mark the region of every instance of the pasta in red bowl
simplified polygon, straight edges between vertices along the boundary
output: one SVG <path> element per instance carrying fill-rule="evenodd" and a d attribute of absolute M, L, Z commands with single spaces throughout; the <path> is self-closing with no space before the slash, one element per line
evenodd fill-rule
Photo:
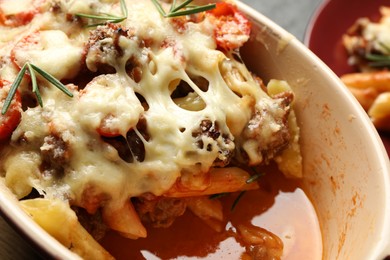
<path fill-rule="evenodd" d="M 368 2 L 363 0 L 355 1 L 351 3 L 329 0 L 320 5 L 316 12 L 313 16 L 307 30 L 305 37 L 305 44 L 333 70 L 342 80 L 362 106 L 366 111 L 381 135 L 382 140 L 386 147 L 388 154 L 390 149 L 390 141 L 388 133 L 389 129 L 388 116 L 389 118 L 388 105 L 388 69 L 386 63 L 380 64 L 374 60 L 385 54 L 383 58 L 386 60 L 386 55 L 381 49 L 386 41 L 383 37 L 386 33 L 389 14 L 388 1 L 382 1 Z M 365 56 L 371 56 L 368 60 Z"/>
<path fill-rule="evenodd" d="M 373 200 L 370 187 L 388 183 L 388 166 L 382 157 L 371 158 L 383 150 L 368 120 L 346 92 L 338 90 L 340 97 L 330 99 L 331 91 L 312 88 L 314 83 L 335 85 L 340 84 L 324 66 L 291 36 L 260 15 L 240 3 L 231 2 L 201 3 L 149 0 L 70 1 L 32 0 L 26 3 L 29 8 L 14 5 L 12 1 L 1 1 L 1 92 L 2 97 L 0 170 L 5 197 L 1 204 L 2 212 L 22 227 L 26 235 L 53 257 L 120 258 L 152 257 L 173 258 L 182 256 L 213 257 L 226 241 L 234 241 L 236 257 L 254 259 L 291 257 L 312 259 L 335 255 L 332 244 L 339 243 L 338 255 L 349 255 L 350 241 L 333 232 L 327 218 L 337 214 L 337 225 L 344 228 L 346 233 L 353 235 L 361 221 L 379 221 L 389 213 L 386 206 L 378 216 L 370 216 L 363 206 L 356 208 L 354 218 L 350 217 L 350 208 L 341 203 L 347 197 L 362 206 Z M 360 254 L 370 254 L 369 248 L 378 245 L 377 254 L 383 242 L 379 231 L 370 234 L 373 244 L 366 243 Z M 184 245 L 186 240 L 199 246 L 187 250 L 181 246 L 164 249 L 164 240 Z M 370 182 L 361 182 L 367 175 L 364 169 L 383 166 Z M 280 208 L 288 208 L 290 198 L 304 211 L 296 215 Z M 301 67 L 313 62 L 322 69 L 322 75 L 313 77 L 314 69 Z M 352 148 L 363 165 L 358 167 L 348 152 Z M 330 190 L 341 186 L 343 197 L 333 197 Z M 342 113 L 334 113 L 341 99 L 347 100 Z M 267 208 L 284 217 L 273 220 L 266 213 Z M 352 125 L 360 129 L 360 136 L 348 135 Z M 378 205 L 386 202 L 387 189 L 383 189 Z M 336 201 L 337 211 L 325 212 L 325 208 Z M 352 171 L 365 173 L 352 180 Z M 313 96 L 314 90 L 323 92 L 323 96 Z M 31 234 L 32 230 L 39 230 L 39 236 Z M 364 188 L 358 199 L 355 192 Z M 311 243 L 304 242 L 309 233 Z M 367 153 L 367 142 L 373 152 Z M 300 63 L 290 61 L 295 56 Z M 206 250 L 203 246 L 215 244 Z"/>

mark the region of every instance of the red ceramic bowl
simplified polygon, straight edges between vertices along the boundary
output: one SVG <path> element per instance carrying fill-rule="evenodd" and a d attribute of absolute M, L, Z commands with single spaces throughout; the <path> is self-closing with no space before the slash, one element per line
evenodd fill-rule
<path fill-rule="evenodd" d="M 356 0 L 352 1 L 340 0 L 325 0 L 316 10 L 311 19 L 307 28 L 304 41 L 305 45 L 311 50 L 335 72 L 339 76 L 356 70 L 347 63 L 347 54 L 342 44 L 342 36 L 355 22 L 359 17 L 367 17 L 376 22 L 380 17 L 379 7 L 385 5 L 390 6 L 390 0 L 377 0 L 373 1 L 367 0 Z M 380 133 L 388 153 L 390 154 L 390 133 Z"/>

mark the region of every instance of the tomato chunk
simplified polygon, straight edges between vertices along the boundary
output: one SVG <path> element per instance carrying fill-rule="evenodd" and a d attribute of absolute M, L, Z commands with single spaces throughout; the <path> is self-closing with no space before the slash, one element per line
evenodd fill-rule
<path fill-rule="evenodd" d="M 22 108 L 21 103 L 21 96 L 19 91 L 17 90 L 14 98 L 6 113 L 4 115 L 0 113 L 0 141 L 4 141 L 9 139 L 15 129 L 18 125 L 20 121 Z M 5 80 L 0 80 L 0 101 L 3 107 L 6 98 L 8 94 L 11 83 Z"/>
<path fill-rule="evenodd" d="M 16 44 L 11 51 L 10 56 L 11 60 L 20 70 L 22 66 L 23 66 L 25 62 L 24 60 L 20 60 L 19 57 L 23 53 L 27 53 L 30 51 L 34 51 L 39 48 L 40 37 L 40 33 L 38 32 L 34 32 L 25 36 L 18 42 Z M 25 58 L 24 56 L 21 57 Z"/>
<path fill-rule="evenodd" d="M 43 0 L 18 0 L 20 1 L 12 0 L 0 0 L 0 25 L 12 27 L 16 27 L 25 25 L 29 23 L 35 16 L 37 14 L 41 12 L 41 7 L 45 1 Z M 12 1 L 14 3 L 8 3 Z"/>
<path fill-rule="evenodd" d="M 210 16 L 211 20 L 215 25 L 215 31 L 214 31 L 216 42 L 218 47 L 225 50 L 232 50 L 241 47 L 249 38 L 250 33 L 251 29 L 251 24 L 244 14 L 239 11 L 235 5 L 225 2 L 221 2 L 216 4 L 216 8 L 208 11 L 208 15 Z"/>

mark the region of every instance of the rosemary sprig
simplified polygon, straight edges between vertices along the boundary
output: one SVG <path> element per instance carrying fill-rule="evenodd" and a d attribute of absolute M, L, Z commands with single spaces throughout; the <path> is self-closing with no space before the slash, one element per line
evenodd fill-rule
<path fill-rule="evenodd" d="M 31 78 L 32 84 L 32 92 L 36 95 L 38 103 L 42 108 L 43 104 L 40 92 L 38 86 L 36 76 L 36 72 L 63 92 L 70 97 L 73 97 L 73 94 L 58 80 L 50 74 L 43 70 L 33 64 L 26 62 L 20 70 L 10 88 L 10 90 L 4 102 L 1 113 L 4 115 L 7 111 L 15 95 L 17 89 L 20 85 L 22 81 L 25 74 L 26 70 L 28 70 Z"/>
<path fill-rule="evenodd" d="M 229 192 L 222 192 L 224 193 L 219 193 L 210 195 L 209 198 L 209 199 L 213 200 L 211 199 L 216 199 L 224 197 L 230 194 Z"/>
<path fill-rule="evenodd" d="M 79 17 L 90 19 L 101 20 L 107 22 L 115 23 L 119 23 L 127 19 L 128 15 L 128 10 L 126 5 L 125 0 L 120 0 L 120 3 L 122 16 L 118 16 L 110 14 L 104 13 L 100 13 L 102 14 L 95 15 L 80 13 L 76 13 L 75 15 Z M 89 24 L 88 27 L 94 27 L 99 25 L 103 25 L 105 23 L 95 23 L 93 24 Z"/>
<path fill-rule="evenodd" d="M 245 182 L 248 184 L 252 183 L 256 181 L 261 177 L 265 175 L 265 173 L 258 173 L 255 168 L 252 168 L 252 169 L 255 173 L 248 178 Z M 233 202 L 231 207 L 231 211 L 233 211 L 236 206 L 241 199 L 244 194 L 245 194 L 246 190 L 244 190 L 240 192 Z M 220 193 L 211 195 L 210 194 L 209 199 L 217 199 L 228 195 L 231 193 L 225 192 L 224 193 Z"/>
<path fill-rule="evenodd" d="M 37 82 L 34 69 L 30 63 L 26 63 L 28 70 L 29 70 L 32 82 L 32 92 L 35 93 L 38 102 L 41 107 L 43 106 L 43 104 L 39 89 L 38 88 Z"/>
<path fill-rule="evenodd" d="M 245 190 L 244 190 L 240 192 L 232 204 L 231 209 L 231 211 L 233 211 L 242 197 L 246 192 Z"/>
<path fill-rule="evenodd" d="M 261 177 L 265 175 L 265 173 L 259 173 L 254 169 L 252 167 L 252 170 L 256 173 L 252 175 L 251 176 L 251 177 L 246 180 L 246 184 L 249 184 L 256 181 Z"/>
<path fill-rule="evenodd" d="M 246 180 L 246 184 L 248 184 L 252 183 L 256 181 L 261 177 L 265 175 L 265 173 L 259 173 L 255 170 L 257 169 L 252 168 L 252 170 L 256 173 L 252 175 Z M 246 190 L 242 191 L 241 191 L 234 201 L 231 207 L 231 211 L 233 211 L 236 206 L 244 194 L 245 194 Z"/>
<path fill-rule="evenodd" d="M 7 111 L 16 93 L 16 91 L 21 82 L 23 78 L 23 76 L 27 68 L 27 64 L 25 64 L 21 69 L 15 80 L 12 84 L 10 88 L 10 90 L 4 102 L 2 109 L 2 115 L 4 115 Z"/>
<path fill-rule="evenodd" d="M 194 0 L 187 0 L 177 6 L 176 5 L 176 0 L 173 0 L 173 2 L 168 13 L 165 12 L 158 0 L 151 0 L 161 15 L 166 18 L 182 16 L 189 15 L 202 12 L 216 8 L 216 3 L 200 6 L 188 5 Z"/>
<path fill-rule="evenodd" d="M 390 57 L 389 55 L 379 54 L 372 54 L 368 53 L 365 57 L 369 62 L 368 65 L 371 67 L 389 67 L 390 65 Z"/>
<path fill-rule="evenodd" d="M 369 61 L 371 61 L 367 64 L 371 67 L 390 67 L 390 55 L 388 54 L 377 54 L 367 53 L 365 56 L 365 58 Z M 381 42 L 378 44 L 388 53 L 390 53 L 390 48 L 385 44 Z"/>

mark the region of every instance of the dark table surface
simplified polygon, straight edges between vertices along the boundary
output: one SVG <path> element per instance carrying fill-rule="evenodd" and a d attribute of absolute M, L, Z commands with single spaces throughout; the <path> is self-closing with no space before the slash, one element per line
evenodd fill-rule
<path fill-rule="evenodd" d="M 306 28 L 314 11 L 318 6 L 322 0 L 241 0 L 245 3 L 263 14 L 291 33 L 299 40 L 303 41 Z M 34 251 L 5 221 L 4 219 L 0 217 L 0 259 L 4 260 L 11 259 L 39 259 L 38 255 Z"/>

